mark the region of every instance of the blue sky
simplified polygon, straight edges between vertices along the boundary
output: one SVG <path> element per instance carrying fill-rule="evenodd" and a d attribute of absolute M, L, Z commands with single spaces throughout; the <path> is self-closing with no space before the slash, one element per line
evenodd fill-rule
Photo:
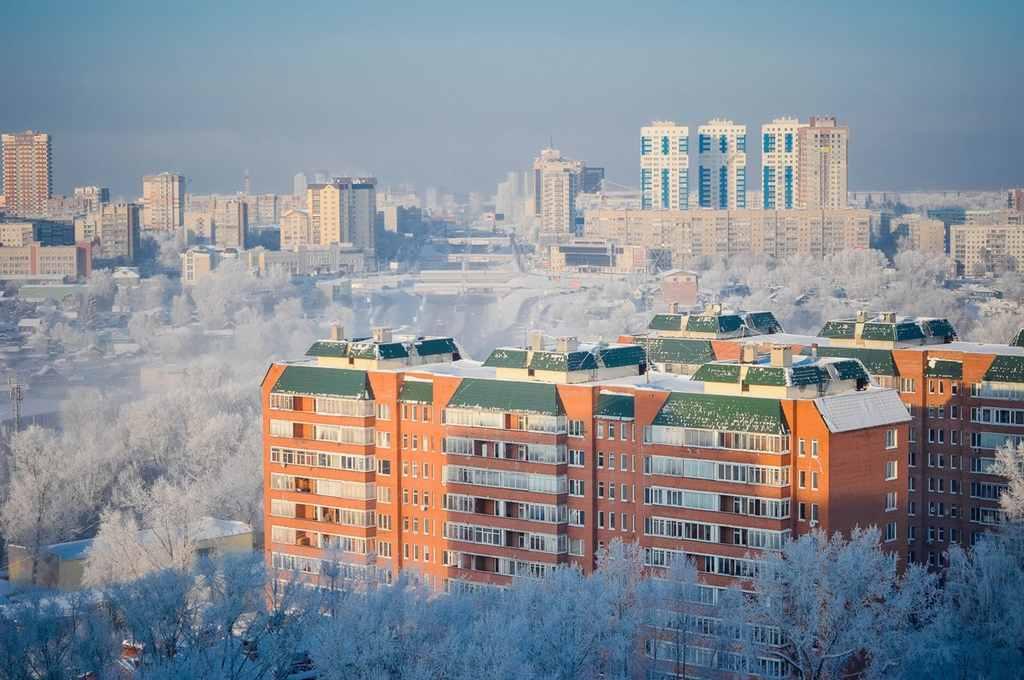
<path fill-rule="evenodd" d="M 319 169 L 377 174 L 384 182 L 490 192 L 508 169 L 525 168 L 550 137 L 567 154 L 607 168 L 609 179 L 637 185 L 639 127 L 651 119 L 671 119 L 694 126 L 715 115 L 732 118 L 756 134 L 761 123 L 779 115 L 835 114 L 852 127 L 850 189 L 994 189 L 1024 183 L 1024 45 L 1019 38 L 1024 4 L 1009 2 L 800 3 L 796 2 L 572 2 L 463 3 L 447 2 L 219 2 L 9 2 L 0 13 L 0 61 L 7 76 L 0 105 L 0 130 L 42 129 L 54 134 L 54 183 L 61 194 L 80 184 L 106 184 L 117 194 L 132 196 L 141 191 L 141 174 L 174 169 L 189 175 L 193 192 L 238 190 L 247 167 L 256 191 L 287 191 L 294 172 Z"/>

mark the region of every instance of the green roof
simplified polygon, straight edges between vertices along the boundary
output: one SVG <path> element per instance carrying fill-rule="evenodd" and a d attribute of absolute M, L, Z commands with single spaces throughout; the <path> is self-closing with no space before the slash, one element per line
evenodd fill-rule
<path fill-rule="evenodd" d="M 603 367 L 612 368 L 638 365 L 644 363 L 646 358 L 643 348 L 638 345 L 622 345 L 624 346 L 608 347 L 597 350 Z"/>
<path fill-rule="evenodd" d="M 389 343 L 380 343 L 376 346 L 379 359 L 385 360 L 387 359 L 406 358 L 410 355 L 404 344 L 400 342 L 393 342 Z"/>
<path fill-rule="evenodd" d="M 598 397 L 598 401 L 595 415 L 598 417 L 628 419 L 633 419 L 635 414 L 634 401 L 634 397 L 630 395 L 620 394 L 600 393 Z"/>
<path fill-rule="evenodd" d="M 851 339 L 855 337 L 855 322 L 851 321 L 827 321 L 819 333 L 820 337 L 839 339 Z"/>
<path fill-rule="evenodd" d="M 918 323 L 910 322 L 896 324 L 896 341 L 902 341 L 924 339 L 925 335 Z"/>
<path fill-rule="evenodd" d="M 760 366 L 755 365 L 748 368 L 744 381 L 748 384 L 752 385 L 773 386 L 786 386 L 786 373 L 785 369 L 780 367 Z"/>
<path fill-rule="evenodd" d="M 708 382 L 729 383 L 737 383 L 740 379 L 740 368 L 739 364 L 728 364 L 708 363 L 703 365 L 696 371 L 692 377 L 693 380 Z"/>
<path fill-rule="evenodd" d="M 404 402 L 413 402 L 433 404 L 433 383 L 428 381 L 410 380 L 405 380 L 399 394 L 398 400 Z"/>
<path fill-rule="evenodd" d="M 448 403 L 448 407 L 491 410 L 506 412 L 518 412 L 557 415 L 564 413 L 555 385 L 551 384 L 471 378 L 464 378 Z"/>
<path fill-rule="evenodd" d="M 1024 328 L 1021 328 L 1010 340 L 1009 345 L 1014 346 L 1020 347 L 1024 347 Z"/>
<path fill-rule="evenodd" d="M 743 320 L 737 315 L 724 315 L 690 315 L 687 320 L 686 330 L 694 332 L 715 333 L 724 333 L 733 332 L 740 329 L 743 325 Z"/>
<path fill-rule="evenodd" d="M 458 349 L 453 338 L 448 337 L 446 338 L 429 338 L 416 341 L 415 346 L 418 355 L 423 356 L 429 356 L 441 354 L 458 354 Z"/>
<path fill-rule="evenodd" d="M 984 376 L 985 381 L 1016 383 L 1024 383 L 1024 357 L 1020 356 L 1015 356 L 997 355 Z"/>
<path fill-rule="evenodd" d="M 928 319 L 922 322 L 928 328 L 930 335 L 943 338 L 953 338 L 957 335 L 955 330 L 951 323 L 946 319 Z"/>
<path fill-rule="evenodd" d="M 648 326 L 649 330 L 670 330 L 677 331 L 682 329 L 682 322 L 683 316 L 678 314 L 658 314 L 653 317 Z"/>
<path fill-rule="evenodd" d="M 790 384 L 795 386 L 816 385 L 823 383 L 827 378 L 827 373 L 823 371 L 820 367 L 815 365 L 807 366 L 796 365 L 790 368 Z"/>
<path fill-rule="evenodd" d="M 282 393 L 339 397 L 354 399 L 371 399 L 372 395 L 365 371 L 359 370 L 328 368 L 311 366 L 288 366 L 280 376 L 272 391 Z"/>
<path fill-rule="evenodd" d="M 483 365 L 487 367 L 525 369 L 527 366 L 527 360 L 528 354 L 526 350 L 501 348 L 495 348 L 485 361 Z"/>
<path fill-rule="evenodd" d="M 772 312 L 764 311 L 759 312 L 751 312 L 748 316 L 748 323 L 754 329 L 762 333 L 769 334 L 777 333 L 783 330 L 781 325 Z"/>
<path fill-rule="evenodd" d="M 670 338 L 644 337 L 637 340 L 646 351 L 648 361 L 658 363 L 695 364 L 703 364 L 715 359 L 712 342 L 708 340 L 681 338 Z"/>
<path fill-rule="evenodd" d="M 780 434 L 786 431 L 779 400 L 753 397 L 680 393 L 671 393 L 653 421 L 655 425 L 714 430 L 751 432 L 765 434 Z"/>
<path fill-rule="evenodd" d="M 326 357 L 343 358 L 347 356 L 348 349 L 348 345 L 347 341 L 317 341 L 307 350 L 306 355 L 311 356 Z"/>
<path fill-rule="evenodd" d="M 865 367 L 869 373 L 873 375 L 897 376 L 897 369 L 890 350 L 879 349 L 834 347 L 819 347 L 817 351 L 820 357 L 844 357 L 858 359 Z M 806 347 L 801 353 L 807 355 L 812 351 Z"/>
<path fill-rule="evenodd" d="M 832 363 L 840 380 L 858 380 L 869 381 L 870 378 L 863 365 L 857 360 L 851 359 Z"/>
<path fill-rule="evenodd" d="M 938 359 L 929 359 L 925 368 L 924 375 L 930 377 L 936 377 L 949 378 L 959 380 L 963 379 L 963 366 L 962 362 L 958 361 Z"/>
<path fill-rule="evenodd" d="M 535 370 L 563 372 L 592 369 L 597 367 L 596 359 L 593 353 L 588 351 L 578 350 L 569 352 L 541 351 L 533 352 L 528 368 Z"/>

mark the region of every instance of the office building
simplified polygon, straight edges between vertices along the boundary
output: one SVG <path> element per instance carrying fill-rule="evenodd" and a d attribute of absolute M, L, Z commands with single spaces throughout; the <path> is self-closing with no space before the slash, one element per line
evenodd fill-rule
<path fill-rule="evenodd" d="M 683 267 L 691 259 L 706 256 L 731 256 L 743 253 L 754 253 L 779 258 L 801 255 L 820 257 L 852 250 L 869 248 L 872 220 L 871 211 L 854 209 L 828 210 L 626 210 L 599 209 L 585 211 L 584 234 L 586 238 L 610 240 L 623 245 L 642 245 L 670 253 L 672 267 Z"/>
<path fill-rule="evenodd" d="M 213 234 L 212 243 L 216 246 L 223 248 L 232 248 L 245 249 L 247 245 L 247 237 L 249 225 L 248 216 L 248 203 L 242 198 L 234 198 L 223 201 L 218 201 L 213 214 Z"/>
<path fill-rule="evenodd" d="M 101 203 L 81 217 L 76 218 L 74 222 L 75 234 L 75 241 L 94 244 L 93 256 L 98 260 L 119 260 L 131 263 L 136 257 L 139 241 L 141 206 L 132 203 L 121 202 L 117 203 Z"/>
<path fill-rule="evenodd" d="M 548 268 L 552 273 L 583 273 L 628 274 L 647 273 L 649 268 L 649 257 L 647 248 L 640 245 L 619 245 L 613 242 L 597 240 L 574 239 L 568 243 L 554 244 L 549 247 Z"/>
<path fill-rule="evenodd" d="M 365 253 L 349 244 L 307 245 L 297 244 L 290 248 L 276 251 L 258 247 L 247 250 L 245 254 L 249 269 L 263 276 L 270 274 L 285 274 L 291 276 L 317 276 L 329 274 L 349 275 L 366 272 L 366 258 Z"/>
<path fill-rule="evenodd" d="M 909 214 L 890 218 L 890 230 L 903 248 L 915 250 L 928 254 L 939 255 L 946 253 L 946 226 L 941 220 L 926 218 L 916 214 Z"/>
<path fill-rule="evenodd" d="M 155 175 L 143 176 L 143 228 L 151 230 L 180 230 L 185 224 L 185 206 L 186 202 L 185 185 L 185 176 L 178 174 L 165 172 Z"/>
<path fill-rule="evenodd" d="M 650 125 L 641 128 L 641 208 L 646 209 L 686 210 L 689 206 L 689 134 L 687 126 L 678 125 L 671 121 L 655 121 Z"/>
<path fill-rule="evenodd" d="M 812 117 L 806 126 L 799 127 L 798 144 L 799 207 L 815 209 L 820 208 L 845 209 L 848 204 L 848 159 L 849 127 L 838 125 L 835 117 Z"/>
<path fill-rule="evenodd" d="M 700 575 L 702 596 L 712 605 L 723 588 L 740 584 L 757 569 L 760 554 L 812 529 L 847 532 L 857 525 L 881 527 L 888 546 L 904 539 L 908 518 L 888 505 L 905 501 L 908 416 L 895 390 L 872 386 L 859 360 L 794 355 L 788 347 L 772 346 L 766 354 L 744 345 L 735 360 L 706 362 L 691 379 L 648 372 L 644 349 L 633 343 L 589 345 L 564 337 L 552 344 L 533 332 L 526 347 L 499 347 L 482 363 L 462 360 L 452 338 L 397 338 L 380 328 L 369 339 L 346 339 L 340 330 L 309 348 L 307 362 L 272 364 L 262 383 L 266 512 L 265 548 L 272 567 L 295 571 L 324 586 L 326 578 L 367 576 L 388 582 L 402 569 L 438 590 L 511 585 L 515 578 L 539 578 L 566 564 L 591 572 L 602 547 L 617 539 L 641 545 L 644 565 L 657 571 L 680 557 L 692 558 Z"/>
<path fill-rule="evenodd" d="M 85 186 L 83 187 L 75 187 L 73 191 L 73 198 L 76 204 L 76 209 L 84 213 L 88 213 L 102 205 L 110 202 L 110 195 L 109 188 L 96 186 Z"/>
<path fill-rule="evenodd" d="M 797 207 L 799 193 L 799 130 L 807 125 L 794 118 L 779 118 L 761 126 L 762 140 L 762 208 L 767 209 L 789 209 Z"/>
<path fill-rule="evenodd" d="M 746 208 L 746 161 L 746 126 L 735 124 L 730 120 L 713 119 L 698 127 L 698 205 L 702 208 L 733 209 Z"/>
<path fill-rule="evenodd" d="M 0 135 L 3 163 L 3 192 L 5 199 L 5 210 L 11 214 L 25 216 L 41 216 L 46 214 L 47 202 L 52 194 L 52 159 L 51 138 L 49 134 L 30 131 L 20 133 Z"/>
<path fill-rule="evenodd" d="M 534 212 L 538 219 L 541 232 L 551 237 L 564 237 L 574 233 L 576 212 L 575 203 L 577 195 L 581 192 L 583 167 L 583 162 L 564 158 L 559 150 L 548 148 L 542 150 L 540 156 L 533 163 L 535 194 L 535 203 Z"/>

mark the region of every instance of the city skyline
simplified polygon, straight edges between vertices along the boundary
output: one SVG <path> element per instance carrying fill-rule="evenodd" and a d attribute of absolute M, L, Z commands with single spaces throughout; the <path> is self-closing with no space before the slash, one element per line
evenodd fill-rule
<path fill-rule="evenodd" d="M 0 55 L 15 62 L 45 35 L 55 48 L 10 76 L 0 129 L 12 133 L 34 128 L 54 135 L 54 192 L 67 194 L 76 185 L 101 184 L 130 199 L 141 193 L 141 176 L 169 170 L 184 173 L 196 193 L 240 190 L 248 167 L 255 192 L 286 191 L 295 172 L 327 167 L 340 174 L 379 176 L 387 186 L 407 182 L 459 192 L 487 191 L 511 169 L 524 169 L 549 139 L 568 156 L 607 168 L 610 181 L 636 186 L 635 131 L 652 120 L 667 119 L 692 128 L 711 117 L 726 117 L 754 131 L 779 116 L 835 115 L 851 128 L 850 190 L 998 189 L 1024 182 L 1018 158 L 1024 149 L 1024 135 L 1014 123 L 1022 94 L 1010 85 L 1022 74 L 1022 48 L 1011 40 L 1013 5 L 991 1 L 984 9 L 907 3 L 885 13 L 836 8 L 784 17 L 768 8 L 722 7 L 695 13 L 691 8 L 659 3 L 644 9 L 575 6 L 509 10 L 442 6 L 428 15 L 414 8 L 386 15 L 373 7 L 308 9 L 304 16 L 251 10 L 244 30 L 228 36 L 219 30 L 238 8 L 225 4 L 197 23 L 198 5 L 185 3 L 177 14 L 158 16 L 154 10 L 129 16 L 110 6 L 49 10 L 46 5 L 16 8 L 3 24 Z M 343 65 L 349 86 L 323 90 L 322 71 Z M 760 156 L 752 152 L 748 178 L 760 177 Z M 367 93 L 360 107 L 351 106 L 353 89 Z M 254 42 L 277 46 L 269 50 L 250 50 Z M 118 98 L 131 97 L 134 106 L 114 105 Z"/>

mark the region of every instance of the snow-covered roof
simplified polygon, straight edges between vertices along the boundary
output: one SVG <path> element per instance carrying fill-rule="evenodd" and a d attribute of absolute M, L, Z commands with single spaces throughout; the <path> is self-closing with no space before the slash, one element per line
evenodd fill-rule
<path fill-rule="evenodd" d="M 895 390 L 887 389 L 870 389 L 850 393 L 816 398 L 814 402 L 831 432 L 847 432 L 872 427 L 907 422 L 912 418 Z"/>

